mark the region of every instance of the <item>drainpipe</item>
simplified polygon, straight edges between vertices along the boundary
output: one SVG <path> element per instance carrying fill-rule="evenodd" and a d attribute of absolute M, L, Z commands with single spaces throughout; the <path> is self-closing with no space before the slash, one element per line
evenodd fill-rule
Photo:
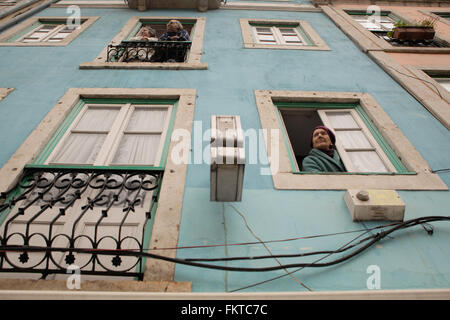
<path fill-rule="evenodd" d="M 26 12 L 15 17 L 0 25 L 0 32 L 1 32 L 10 27 L 18 23 L 43 10 L 48 7 L 52 4 L 57 2 L 60 0 L 50 0 Z M 26 3 L 29 4 L 29 5 L 39 0 L 31 0 Z"/>

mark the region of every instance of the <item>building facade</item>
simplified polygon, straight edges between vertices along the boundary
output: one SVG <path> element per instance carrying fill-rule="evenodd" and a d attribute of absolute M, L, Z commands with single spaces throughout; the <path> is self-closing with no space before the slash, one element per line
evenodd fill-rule
<path fill-rule="evenodd" d="M 396 296 L 449 297 L 450 275 L 449 255 L 450 114 L 448 80 L 450 75 L 448 1 L 399 3 L 310 2 L 305 0 L 267 1 L 180 1 L 152 8 L 152 1 L 127 4 L 121 1 L 62 1 L 34 4 L 18 16 L 5 14 L 0 27 L 0 103 L 2 122 L 0 133 L 1 246 L 0 287 L 4 290 L 59 290 L 68 295 L 81 290 L 108 292 L 163 292 L 208 293 L 289 294 L 293 296 Z M 311 129 L 322 123 L 336 131 L 338 151 L 347 170 L 343 173 L 310 173 L 303 171 L 302 160 L 309 151 Z M 245 163 L 211 163 L 212 116 L 237 116 L 241 127 Z M 392 28 L 396 22 L 433 18 L 436 33 L 432 41 L 391 43 L 369 24 L 376 13 L 375 29 Z M 144 26 L 162 36 L 169 20 L 179 20 L 191 38 L 187 42 L 135 41 Z M 372 205 L 360 204 L 370 212 L 368 219 L 354 219 L 348 194 L 367 190 Z M 212 190 L 241 190 L 240 201 L 211 201 Z M 80 271 L 81 289 L 68 288 L 67 278 Z M 402 217 L 390 220 L 389 209 L 398 204 Z M 242 182 L 230 183 L 238 167 L 243 175 Z M 219 165 L 231 170 L 212 178 Z"/>

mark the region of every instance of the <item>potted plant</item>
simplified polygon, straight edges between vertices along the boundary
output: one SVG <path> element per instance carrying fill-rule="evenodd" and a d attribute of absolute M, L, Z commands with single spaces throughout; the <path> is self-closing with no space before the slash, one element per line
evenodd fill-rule
<path fill-rule="evenodd" d="M 416 41 L 431 40 L 434 38 L 435 32 L 434 27 L 435 19 L 425 19 L 419 22 L 408 23 L 402 20 L 398 21 L 394 26 L 394 29 L 388 33 L 388 36 L 396 40 L 405 41 Z"/>

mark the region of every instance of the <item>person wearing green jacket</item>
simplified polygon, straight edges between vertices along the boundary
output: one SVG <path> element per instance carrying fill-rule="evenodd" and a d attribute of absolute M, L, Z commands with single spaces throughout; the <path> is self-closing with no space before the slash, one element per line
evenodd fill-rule
<path fill-rule="evenodd" d="M 324 126 L 318 126 L 313 129 L 311 137 L 311 146 L 312 148 L 307 156 L 302 160 L 302 171 L 311 172 L 345 172 L 346 170 L 337 151 L 335 151 L 334 146 L 336 139 L 334 133 L 328 128 Z"/>

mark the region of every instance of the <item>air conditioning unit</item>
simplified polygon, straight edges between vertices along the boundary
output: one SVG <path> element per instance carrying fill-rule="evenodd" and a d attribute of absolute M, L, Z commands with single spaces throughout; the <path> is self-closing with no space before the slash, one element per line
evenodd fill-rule
<path fill-rule="evenodd" d="M 242 197 L 245 161 L 244 139 L 239 115 L 237 116 L 213 115 L 211 118 L 211 140 L 210 151 L 211 155 L 210 176 L 210 197 L 211 201 L 221 201 L 226 202 L 241 201 Z"/>

